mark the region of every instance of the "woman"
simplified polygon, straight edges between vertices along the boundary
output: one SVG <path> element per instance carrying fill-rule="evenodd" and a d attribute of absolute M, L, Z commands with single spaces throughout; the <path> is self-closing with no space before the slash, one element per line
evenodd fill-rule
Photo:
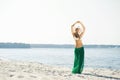
<path fill-rule="evenodd" d="M 85 31 L 85 28 L 83 24 L 79 21 L 75 22 L 71 27 L 71 31 L 76 44 L 75 45 L 74 55 L 75 55 L 74 61 L 74 65 L 72 71 L 72 73 L 76 73 L 81 74 L 83 70 L 84 64 L 84 49 L 81 38 L 82 38 L 83 35 Z M 77 24 L 77 23 L 81 24 L 81 25 L 83 29 L 83 31 L 79 28 L 75 28 L 75 31 L 74 28 L 75 24 Z"/>

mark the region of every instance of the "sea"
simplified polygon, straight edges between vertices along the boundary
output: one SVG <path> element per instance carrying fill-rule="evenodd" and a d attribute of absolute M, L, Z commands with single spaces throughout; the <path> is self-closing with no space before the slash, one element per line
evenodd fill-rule
<path fill-rule="evenodd" d="M 2 59 L 11 60 L 22 61 L 37 62 L 50 65 L 54 65 L 66 67 L 72 68 L 73 67 L 74 59 L 74 48 L 14 48 L 10 49 L 6 48 L 1 48 L 0 51 L 0 58 Z M 120 69 L 120 48 L 85 48 L 85 55 L 84 60 L 85 58 L 85 64 L 84 62 L 85 67 L 96 68 L 105 68 L 116 69 Z"/>

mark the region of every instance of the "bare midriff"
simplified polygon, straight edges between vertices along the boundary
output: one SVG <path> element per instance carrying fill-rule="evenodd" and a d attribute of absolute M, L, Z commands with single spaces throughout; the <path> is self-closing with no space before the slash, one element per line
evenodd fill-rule
<path fill-rule="evenodd" d="M 82 41 L 83 40 L 78 39 L 80 40 L 75 40 L 76 45 L 74 46 L 77 48 L 79 48 L 83 46 Z"/>

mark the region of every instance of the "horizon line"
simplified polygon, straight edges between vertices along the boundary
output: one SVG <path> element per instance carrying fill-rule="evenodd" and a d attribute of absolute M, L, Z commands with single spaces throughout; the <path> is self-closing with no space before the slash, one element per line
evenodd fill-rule
<path fill-rule="evenodd" d="M 32 43 L 20 42 L 0 42 L 1 43 L 9 43 L 13 44 L 16 43 L 20 44 L 20 43 L 24 44 L 28 44 L 33 45 L 31 44 L 38 45 L 73 45 L 75 44 L 71 44 L 65 43 L 67 44 L 63 43 L 60 44 L 56 43 Z M 98 44 L 90 43 L 88 44 L 82 44 L 85 45 L 116 45 L 120 46 L 120 44 Z"/>

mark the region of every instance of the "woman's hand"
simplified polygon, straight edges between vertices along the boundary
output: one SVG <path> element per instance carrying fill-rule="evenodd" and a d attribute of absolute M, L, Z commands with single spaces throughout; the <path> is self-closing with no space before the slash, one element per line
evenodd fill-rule
<path fill-rule="evenodd" d="M 82 23 L 80 21 L 76 21 L 76 23 Z"/>
<path fill-rule="evenodd" d="M 75 24 L 80 23 L 82 23 L 80 21 L 76 21 L 72 26 L 72 28 Z"/>

